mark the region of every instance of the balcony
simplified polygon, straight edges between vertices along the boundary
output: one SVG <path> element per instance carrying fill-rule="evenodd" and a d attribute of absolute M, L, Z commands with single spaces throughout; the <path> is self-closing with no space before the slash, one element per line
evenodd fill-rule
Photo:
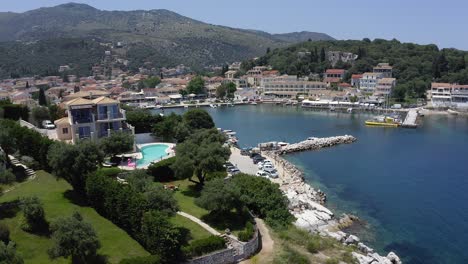
<path fill-rule="evenodd" d="M 98 116 L 97 122 L 102 122 L 117 121 L 121 121 L 126 120 L 126 117 L 125 110 L 120 109 L 119 112 L 115 113 L 108 111 L 105 113 L 99 113 Z"/>
<path fill-rule="evenodd" d="M 78 124 L 93 123 L 95 118 L 94 119 L 94 115 L 90 115 L 92 116 L 78 116 L 72 117 L 73 124 Z"/>

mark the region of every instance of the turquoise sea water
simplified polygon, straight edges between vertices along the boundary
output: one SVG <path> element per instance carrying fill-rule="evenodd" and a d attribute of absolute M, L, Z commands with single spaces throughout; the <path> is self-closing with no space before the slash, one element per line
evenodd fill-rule
<path fill-rule="evenodd" d="M 423 126 L 417 129 L 385 128 L 367 127 L 362 124 L 370 115 L 356 113 L 351 115 L 346 113 L 317 112 L 294 107 L 286 107 L 265 105 L 210 109 L 206 109 L 213 117 L 218 127 L 235 130 L 242 146 L 255 146 L 260 142 L 273 140 L 291 142 L 301 141 L 310 136 L 322 137 L 349 134 L 357 137 L 358 141 L 352 144 L 339 146 L 314 152 L 303 152 L 287 156 L 288 159 L 303 169 L 309 182 L 327 193 L 328 199 L 327 206 L 337 213 L 348 212 L 356 214 L 368 223 L 366 228 L 353 230 L 370 245 L 382 253 L 392 250 L 405 259 L 405 263 L 468 263 L 468 251 L 464 249 L 468 244 L 468 119 L 450 116 L 440 116 L 424 117 Z M 187 110 L 180 109 L 175 111 L 179 113 Z"/>
<path fill-rule="evenodd" d="M 143 159 L 141 159 L 137 160 L 137 166 L 140 167 L 149 165 L 152 161 L 157 161 L 168 155 L 166 151 L 167 150 L 169 146 L 164 144 L 156 144 L 158 145 L 153 145 L 145 146 L 141 148 L 141 151 L 143 155 Z"/>

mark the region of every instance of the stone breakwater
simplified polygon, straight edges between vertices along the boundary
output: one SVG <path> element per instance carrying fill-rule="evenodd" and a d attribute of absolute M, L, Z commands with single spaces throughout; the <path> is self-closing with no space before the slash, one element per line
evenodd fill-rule
<path fill-rule="evenodd" d="M 282 155 L 299 151 L 316 150 L 341 144 L 348 144 L 357 141 L 355 137 L 347 135 L 343 136 L 322 138 L 310 138 L 304 141 L 298 143 L 287 145 L 276 150 L 262 152 L 262 154 L 270 159 L 278 170 L 279 178 L 272 180 L 280 185 L 280 188 L 289 200 L 289 210 L 297 218 L 295 225 L 306 230 L 326 236 L 330 236 L 347 245 L 356 245 L 360 252 L 353 252 L 353 256 L 358 260 L 360 264 L 397 264 L 401 263 L 400 259 L 395 253 L 391 252 L 386 256 L 381 256 L 372 249 L 361 242 L 358 237 L 346 233 L 340 230 L 341 227 L 350 225 L 357 217 L 345 214 L 338 220 L 329 209 L 324 206 L 326 200 L 326 196 L 321 190 L 317 190 L 305 182 L 303 172 L 294 165 L 280 156 Z"/>
<path fill-rule="evenodd" d="M 318 138 L 312 137 L 305 140 L 301 142 L 287 145 L 276 151 L 280 155 L 297 152 L 312 150 L 316 150 L 327 147 L 330 147 L 341 144 L 347 144 L 355 142 L 357 139 L 354 137 L 349 135 L 340 136 L 323 138 Z"/>

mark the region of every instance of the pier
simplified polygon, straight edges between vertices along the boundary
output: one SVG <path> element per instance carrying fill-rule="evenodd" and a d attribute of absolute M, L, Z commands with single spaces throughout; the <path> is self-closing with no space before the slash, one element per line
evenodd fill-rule
<path fill-rule="evenodd" d="M 407 128 L 415 128 L 419 125 L 417 125 L 417 121 L 418 113 L 416 109 L 412 109 L 410 110 L 409 110 L 405 119 L 403 123 L 402 122 L 402 127 Z"/>

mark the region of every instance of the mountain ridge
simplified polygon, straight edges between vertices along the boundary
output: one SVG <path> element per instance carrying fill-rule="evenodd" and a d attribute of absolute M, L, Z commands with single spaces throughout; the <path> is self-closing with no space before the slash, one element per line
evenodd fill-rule
<path fill-rule="evenodd" d="M 164 67 L 183 64 L 199 68 L 212 65 L 219 65 L 235 61 L 241 61 L 246 59 L 263 55 L 268 48 L 273 49 L 283 47 L 302 41 L 306 35 L 313 40 L 328 40 L 334 38 L 322 33 L 309 32 L 280 34 L 272 34 L 257 30 L 242 29 L 219 25 L 214 25 L 190 18 L 169 10 L 163 9 L 123 11 L 114 11 L 100 10 L 86 4 L 68 3 L 52 7 L 44 7 L 20 13 L 4 12 L 0 14 L 0 43 L 13 42 L 26 44 L 31 42 L 56 40 L 58 44 L 63 43 L 62 39 L 76 39 L 93 40 L 104 43 L 123 43 L 127 53 L 132 55 L 135 63 L 149 64 L 153 67 Z M 74 52 L 62 48 L 61 52 Z"/>

